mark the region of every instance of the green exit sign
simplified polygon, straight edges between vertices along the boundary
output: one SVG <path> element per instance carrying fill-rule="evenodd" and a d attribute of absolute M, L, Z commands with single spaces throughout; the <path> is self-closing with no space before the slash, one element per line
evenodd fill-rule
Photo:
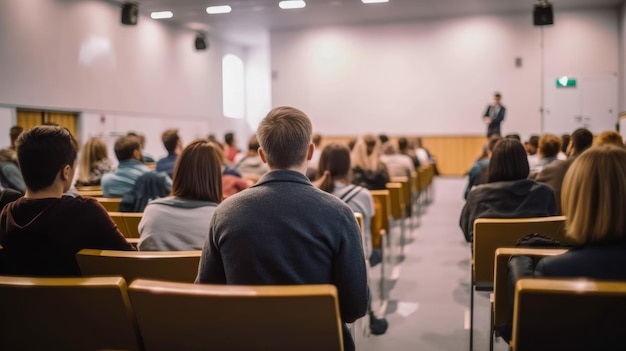
<path fill-rule="evenodd" d="M 557 88 L 568 87 L 576 87 L 577 83 L 577 79 L 570 77 L 564 76 L 556 79 L 556 86 Z"/>

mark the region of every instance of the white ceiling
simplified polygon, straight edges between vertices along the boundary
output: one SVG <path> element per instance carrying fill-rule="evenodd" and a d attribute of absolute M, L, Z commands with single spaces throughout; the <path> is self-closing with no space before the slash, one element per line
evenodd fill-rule
<path fill-rule="evenodd" d="M 378 23 L 479 14 L 518 12 L 531 12 L 536 0 L 391 0 L 387 3 L 365 5 L 359 0 L 307 0 L 306 8 L 293 10 L 281 10 L 278 6 L 279 0 L 138 0 L 140 12 L 147 15 L 151 12 L 168 10 L 174 12 L 174 17 L 165 21 L 191 29 L 209 32 L 213 35 L 224 37 L 242 44 L 250 44 L 259 38 L 259 33 L 271 30 L 338 24 L 353 24 Z M 551 0 L 557 16 L 559 10 L 596 6 L 616 6 L 625 2 L 623 0 Z M 205 10 L 209 5 L 230 5 L 233 11 L 228 14 L 208 15 Z"/>

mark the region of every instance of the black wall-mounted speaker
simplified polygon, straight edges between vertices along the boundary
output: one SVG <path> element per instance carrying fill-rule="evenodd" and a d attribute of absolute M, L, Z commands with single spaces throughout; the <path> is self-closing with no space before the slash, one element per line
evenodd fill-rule
<path fill-rule="evenodd" d="M 138 5 L 134 3 L 124 3 L 122 6 L 121 19 L 121 23 L 125 25 L 136 25 L 138 20 L 138 11 L 139 13 Z"/>
<path fill-rule="evenodd" d="M 198 50 L 206 50 L 208 46 L 205 38 L 204 35 L 198 34 L 195 39 L 195 49 Z"/>
<path fill-rule="evenodd" d="M 554 25 L 554 17 L 553 8 L 551 4 L 547 3 L 538 4 L 534 5 L 533 14 L 533 24 L 536 26 Z"/>

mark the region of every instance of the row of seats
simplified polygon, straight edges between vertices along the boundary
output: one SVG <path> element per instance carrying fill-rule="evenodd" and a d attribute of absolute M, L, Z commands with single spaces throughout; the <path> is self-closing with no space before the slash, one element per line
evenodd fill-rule
<path fill-rule="evenodd" d="M 494 330 L 501 327 L 508 322 L 513 321 L 513 335 L 510 348 L 516 351 L 533 350 L 537 351 L 560 349 L 574 350 L 609 349 L 618 342 L 626 328 L 626 282 L 604 282 L 575 279 L 521 279 L 515 286 L 515 305 L 511 311 L 508 271 L 508 261 L 512 255 L 529 255 L 537 261 L 542 257 L 564 253 L 566 249 L 524 248 L 515 247 L 519 239 L 529 233 L 538 233 L 562 242 L 570 242 L 565 235 L 565 219 L 562 215 L 553 217 L 504 219 L 481 218 L 474 222 L 473 256 L 471 262 L 470 311 L 470 350 L 473 349 L 474 290 L 494 292 L 491 295 L 490 349 L 493 349 Z"/>
<path fill-rule="evenodd" d="M 0 317 L 0 350 L 205 350 L 209 344 L 214 350 L 343 350 L 342 337 L 336 288 L 332 285 L 258 286 L 201 285 L 142 279 L 134 280 L 128 287 L 123 277 L 56 278 L 0 277 L 0 299 L 6 302 Z"/>

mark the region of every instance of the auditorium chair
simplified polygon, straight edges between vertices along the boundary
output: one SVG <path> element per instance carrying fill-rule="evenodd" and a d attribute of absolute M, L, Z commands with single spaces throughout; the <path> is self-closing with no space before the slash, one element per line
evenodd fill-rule
<path fill-rule="evenodd" d="M 83 276 L 117 275 L 122 276 L 129 282 L 138 278 L 156 279 L 169 281 L 186 282 L 194 282 L 197 274 L 201 251 L 128 251 L 84 249 L 76 253 L 76 258 Z"/>
<path fill-rule="evenodd" d="M 371 225 L 370 225 L 373 249 L 380 249 L 381 255 L 381 264 L 380 262 L 381 277 L 380 286 L 381 300 L 384 300 L 385 276 L 386 278 L 385 272 L 386 262 L 389 261 L 387 251 L 384 246 L 389 246 L 390 241 L 388 235 L 390 228 L 389 223 L 391 215 L 391 207 L 390 194 L 389 190 L 369 190 L 373 200 L 375 213 L 371 220 Z"/>
<path fill-rule="evenodd" d="M 120 277 L 64 278 L 41 278 L 0 276 L 0 299 L 3 303 L 0 319 L 0 350 L 143 350 L 142 342 L 132 308 L 127 293 L 126 281 Z"/>
<path fill-rule="evenodd" d="M 122 198 L 111 198 L 99 197 L 95 197 L 96 200 L 109 212 L 118 212 L 119 210 L 119 206 L 121 202 Z"/>
<path fill-rule="evenodd" d="M 512 340 L 511 345 L 513 351 L 540 351 L 563 350 L 573 351 L 592 350 L 618 350 L 626 348 L 624 337 L 626 333 L 626 282 L 614 282 L 577 279 L 532 279 L 525 278 L 518 281 L 515 288 L 515 297 Z"/>
<path fill-rule="evenodd" d="M 343 349 L 341 325 L 336 287 L 332 285 L 237 286 L 231 285 L 212 285 L 168 282 L 138 279 L 130 284 L 129 293 L 143 338 L 146 351 L 171 350 L 261 350 L 338 351 Z"/>
<path fill-rule="evenodd" d="M 138 226 L 142 218 L 143 213 L 127 212 L 108 212 L 110 216 L 116 224 L 121 233 L 127 238 L 140 238 Z"/>

